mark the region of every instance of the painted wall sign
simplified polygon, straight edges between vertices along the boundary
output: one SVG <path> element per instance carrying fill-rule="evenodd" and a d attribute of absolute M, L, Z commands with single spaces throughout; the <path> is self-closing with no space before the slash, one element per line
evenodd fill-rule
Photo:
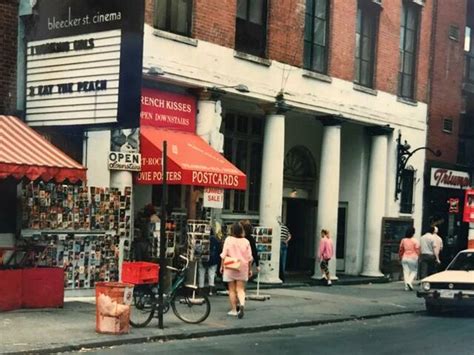
<path fill-rule="evenodd" d="M 474 189 L 467 189 L 465 193 L 464 208 L 463 217 L 463 221 L 466 222 L 470 223 L 474 223 Z"/>
<path fill-rule="evenodd" d="M 203 201 L 203 207 L 212 208 L 223 208 L 224 196 L 224 191 L 223 189 L 213 188 L 204 188 Z"/>
<path fill-rule="evenodd" d="M 150 126 L 190 132 L 195 132 L 196 126 L 196 100 L 194 96 L 173 93 L 147 88 L 142 89 L 141 103 L 140 126 Z"/>
<path fill-rule="evenodd" d="M 470 177 L 469 173 L 461 171 L 450 170 L 442 168 L 431 168 L 431 175 L 430 184 L 431 186 L 447 188 L 460 189 L 466 189 L 470 187 Z"/>
<path fill-rule="evenodd" d="M 26 66 L 26 121 L 31 125 L 63 125 L 109 123 L 119 122 L 126 127 L 139 126 L 139 117 L 142 68 L 143 26 L 144 7 L 143 1 L 109 0 L 86 1 L 80 0 L 39 0 L 35 10 L 37 15 L 27 33 Z"/>

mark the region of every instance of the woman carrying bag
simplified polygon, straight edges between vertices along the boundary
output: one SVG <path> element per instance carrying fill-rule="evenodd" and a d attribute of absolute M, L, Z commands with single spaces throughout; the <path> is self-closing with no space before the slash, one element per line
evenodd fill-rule
<path fill-rule="evenodd" d="M 251 266 L 253 260 L 249 241 L 245 237 L 243 228 L 240 223 L 233 223 L 231 230 L 231 235 L 226 238 L 224 244 L 222 253 L 220 255 L 222 260 L 220 270 L 223 275 L 223 281 L 228 283 L 229 299 L 231 309 L 227 314 L 231 316 L 236 316 L 240 319 L 243 317 L 245 304 L 245 284 L 250 276 L 252 275 Z"/>

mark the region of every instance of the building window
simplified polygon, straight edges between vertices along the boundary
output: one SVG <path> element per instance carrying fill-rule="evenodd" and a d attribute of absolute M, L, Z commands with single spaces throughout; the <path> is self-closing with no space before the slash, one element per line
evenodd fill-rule
<path fill-rule="evenodd" d="M 465 79 L 467 82 L 474 83 L 474 53 L 472 43 L 472 31 L 470 27 L 466 27 L 465 30 L 464 48 L 465 54 Z"/>
<path fill-rule="evenodd" d="M 376 9 L 374 4 L 365 0 L 359 0 L 358 3 L 356 29 L 355 65 L 355 82 L 360 85 L 372 88 L 374 79 L 375 56 L 376 34 L 378 19 L 378 13 L 379 9 Z"/>
<path fill-rule="evenodd" d="M 451 119 L 445 118 L 443 121 L 443 132 L 448 133 L 452 133 L 453 129 L 453 120 Z"/>
<path fill-rule="evenodd" d="M 226 190 L 224 197 L 224 209 L 229 211 L 241 213 L 255 212 L 259 212 L 261 175 L 261 169 L 263 149 L 263 128 L 264 120 L 259 117 L 251 117 L 230 113 L 225 115 L 223 123 L 225 140 L 224 141 L 224 154 L 226 158 L 247 175 L 247 191 L 233 190 Z"/>
<path fill-rule="evenodd" d="M 419 19 L 419 7 L 409 2 L 403 2 L 400 35 L 400 61 L 398 87 L 398 93 L 401 98 L 414 99 L 415 94 L 414 89 L 415 85 L 415 75 L 416 59 L 418 35 Z"/>
<path fill-rule="evenodd" d="M 237 3 L 236 29 L 235 44 L 235 50 L 243 52 L 261 57 L 265 57 L 266 53 L 267 12 L 267 0 L 238 0 Z"/>
<path fill-rule="evenodd" d="M 192 6 L 192 0 L 155 0 L 155 9 L 154 26 L 159 29 L 181 35 L 186 36 L 191 36 L 191 30 Z"/>
<path fill-rule="evenodd" d="M 304 43 L 304 68 L 321 73 L 326 74 L 328 69 L 328 58 L 329 20 L 329 0 L 306 0 L 305 22 Z"/>
<path fill-rule="evenodd" d="M 412 213 L 414 204 L 413 203 L 413 197 L 415 178 L 415 170 L 411 169 L 405 169 L 402 174 L 401 198 L 400 203 L 400 213 Z"/>

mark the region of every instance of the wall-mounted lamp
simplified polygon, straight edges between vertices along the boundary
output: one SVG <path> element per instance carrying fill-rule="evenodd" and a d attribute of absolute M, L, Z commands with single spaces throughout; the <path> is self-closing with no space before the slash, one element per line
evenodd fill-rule
<path fill-rule="evenodd" d="M 398 196 L 402 191 L 401 185 L 402 187 L 403 173 L 409 160 L 413 154 L 420 150 L 428 150 L 437 157 L 440 157 L 442 154 L 440 150 L 435 151 L 428 147 L 421 147 L 417 148 L 412 151 L 410 151 L 411 146 L 405 141 L 402 145 L 401 132 L 399 131 L 397 142 L 397 172 L 396 179 L 395 200 L 398 200 Z"/>
<path fill-rule="evenodd" d="M 165 75 L 165 71 L 160 67 L 153 66 L 149 68 L 147 73 L 150 75 L 156 76 L 160 76 Z"/>

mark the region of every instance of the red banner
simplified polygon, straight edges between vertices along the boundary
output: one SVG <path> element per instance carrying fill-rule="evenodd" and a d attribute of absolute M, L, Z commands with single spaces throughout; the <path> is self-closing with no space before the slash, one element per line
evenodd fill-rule
<path fill-rule="evenodd" d="M 463 220 L 464 222 L 473 223 L 474 223 L 474 189 L 468 189 L 470 190 L 466 190 L 465 195 L 464 207 Z"/>
<path fill-rule="evenodd" d="M 142 88 L 141 103 L 140 126 L 151 126 L 160 128 L 164 128 L 195 133 L 196 101 L 194 96 L 173 93 L 147 88 Z"/>

